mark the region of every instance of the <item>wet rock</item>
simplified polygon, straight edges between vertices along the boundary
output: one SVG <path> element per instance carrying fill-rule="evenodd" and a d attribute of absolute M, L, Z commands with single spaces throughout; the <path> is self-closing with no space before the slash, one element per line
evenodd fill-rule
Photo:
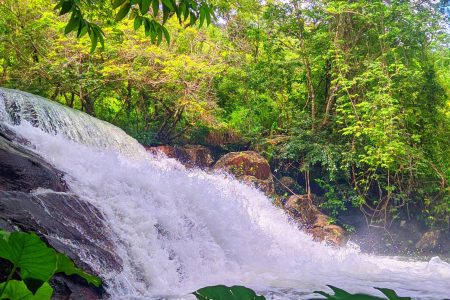
<path fill-rule="evenodd" d="M 431 253 L 441 253 L 448 249 L 446 243 L 446 239 L 443 232 L 439 230 L 432 230 L 425 232 L 421 237 L 419 241 L 415 244 L 416 249 L 422 252 Z"/>
<path fill-rule="evenodd" d="M 257 179 L 256 177 L 248 175 L 244 175 L 237 178 L 241 180 L 252 185 L 266 193 L 268 195 L 273 195 L 274 193 L 274 183 L 272 179 L 272 178 L 264 180 L 261 179 Z"/>
<path fill-rule="evenodd" d="M 92 205 L 80 199 L 69 191 L 63 179 L 63 173 L 46 163 L 44 159 L 27 149 L 17 142 L 24 142 L 10 130 L 0 126 L 0 229 L 11 231 L 15 230 L 36 232 L 44 241 L 57 250 L 69 256 L 80 267 L 94 274 L 99 274 L 99 270 L 121 271 L 122 267 L 121 259 L 115 255 L 114 246 L 107 227 L 100 212 Z M 55 299 L 100 299 L 105 296 L 102 290 L 91 287 L 83 280 L 75 276 L 58 275 L 51 283 L 55 291 Z M 0 279 L 3 270 L 0 269 Z"/>
<path fill-rule="evenodd" d="M 206 147 L 199 145 L 187 145 L 182 148 L 186 153 L 190 163 L 195 166 L 197 167 L 204 168 L 210 167 L 214 162 L 211 150 L 210 150 Z"/>
<path fill-rule="evenodd" d="M 293 195 L 288 198 L 284 206 L 285 211 L 310 234 L 312 235 L 315 240 L 324 241 L 330 244 L 340 246 L 344 245 L 346 241 L 346 237 L 345 230 L 339 226 L 331 223 L 330 218 L 319 210 L 306 195 L 300 196 Z"/>
<path fill-rule="evenodd" d="M 218 160 L 214 166 L 214 170 L 223 170 L 236 176 L 236 178 L 260 188 L 268 195 L 272 194 L 275 192 L 273 179 L 270 167 L 268 161 L 263 157 L 257 153 L 252 151 L 244 151 L 242 152 L 232 152 L 225 155 Z"/>
<path fill-rule="evenodd" d="M 52 300 L 79 300 L 77 299 L 89 300 L 106 299 L 108 298 L 103 288 L 96 288 L 92 286 L 86 286 L 84 280 L 79 277 L 75 276 L 66 276 L 61 274 L 57 274 L 50 280 L 50 284 L 54 289 L 52 297 Z"/>
<path fill-rule="evenodd" d="M 164 146 L 150 147 L 146 147 L 147 151 L 152 152 L 154 155 L 160 152 L 165 154 L 167 157 L 174 158 L 178 160 L 184 165 L 189 168 L 197 167 L 200 168 L 207 168 L 211 166 L 214 162 L 213 158 L 212 153 L 208 148 L 200 145 L 187 145 L 182 147 L 176 146 Z"/>
<path fill-rule="evenodd" d="M 27 232 L 31 231 L 35 232 L 51 246 L 57 250 L 69 256 L 80 267 L 91 272 L 97 272 L 100 270 L 93 270 L 85 260 L 87 256 L 99 269 L 113 271 L 121 271 L 122 262 L 114 253 L 114 245 L 110 237 L 108 229 L 105 225 L 102 215 L 95 207 L 72 194 L 56 192 L 49 190 L 42 190 L 37 192 L 29 193 L 10 191 L 0 191 L 0 218 L 3 222 L 3 228 L 9 231 L 18 230 Z"/>
<path fill-rule="evenodd" d="M 20 145 L 7 140 L 4 136 L 0 136 L 0 191 L 4 191 L 11 190 L 28 192 L 39 187 L 61 192 L 67 191 L 67 188 L 62 180 L 62 173 L 56 170 L 47 163 L 41 158 L 31 152 Z"/>

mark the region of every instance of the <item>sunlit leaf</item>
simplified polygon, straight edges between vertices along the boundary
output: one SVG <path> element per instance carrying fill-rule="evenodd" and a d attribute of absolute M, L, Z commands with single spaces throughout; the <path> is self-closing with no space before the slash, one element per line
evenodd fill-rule
<path fill-rule="evenodd" d="M 98 287 L 100 286 L 102 282 L 100 278 L 96 276 L 90 274 L 86 272 L 81 269 L 76 267 L 72 260 L 65 255 L 58 252 L 57 257 L 57 268 L 56 273 L 63 273 L 67 275 L 77 275 L 85 279 L 88 283 Z"/>
<path fill-rule="evenodd" d="M 0 239 L 0 257 L 8 260 L 13 264 L 15 268 L 20 268 L 22 278 L 32 278 L 47 281 L 52 277 L 56 269 L 57 263 L 56 252 L 50 248 L 34 233 L 12 232 L 7 239 Z"/>
<path fill-rule="evenodd" d="M 27 287 L 23 281 L 14 280 L 10 280 L 8 283 L 4 282 L 0 284 L 0 291 L 4 290 L 2 295 L 0 299 L 21 300 L 31 300 L 35 299 L 33 294 L 32 293 Z M 40 298 L 43 299 L 50 299 L 48 298 Z M 6 284 L 6 289 L 5 287 Z"/>

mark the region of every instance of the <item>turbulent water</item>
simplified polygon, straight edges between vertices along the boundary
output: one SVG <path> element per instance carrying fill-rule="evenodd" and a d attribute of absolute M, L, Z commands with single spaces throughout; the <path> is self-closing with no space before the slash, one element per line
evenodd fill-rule
<path fill-rule="evenodd" d="M 407 262 L 389 258 L 361 254 L 353 247 L 334 249 L 318 243 L 289 223 L 283 212 L 271 205 L 271 201 L 260 192 L 222 174 L 209 174 L 199 170 L 187 170 L 173 159 L 151 156 L 136 141 L 114 126 L 39 97 L 16 91 L 0 89 L 0 121 L 7 124 L 33 144 L 34 149 L 56 167 L 66 173 L 66 180 L 71 190 L 100 209 L 104 214 L 116 240 L 119 254 L 125 263 L 124 271 L 119 274 L 100 272 L 105 279 L 113 299 L 190 298 L 189 293 L 201 287 L 216 284 L 237 284 L 249 286 L 274 299 L 295 299 L 311 297 L 314 290 L 326 290 L 325 284 L 335 285 L 353 292 L 369 292 L 377 295 L 372 286 L 394 288 L 400 295 L 423 299 L 442 299 L 450 296 L 450 265 L 436 257 L 426 262 L 415 261 Z"/>

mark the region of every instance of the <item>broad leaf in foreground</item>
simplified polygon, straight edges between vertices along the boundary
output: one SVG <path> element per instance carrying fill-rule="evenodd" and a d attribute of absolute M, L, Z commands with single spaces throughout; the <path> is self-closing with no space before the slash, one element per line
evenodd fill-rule
<path fill-rule="evenodd" d="M 45 244 L 35 233 L 14 232 L 7 235 L 2 235 L 3 238 L 0 238 L 0 257 L 11 261 L 14 269 L 20 269 L 21 278 L 32 278 L 47 281 L 52 277 L 57 267 L 57 263 L 56 252 Z"/>
<path fill-rule="evenodd" d="M 252 290 L 243 286 L 235 286 L 229 287 L 222 285 L 213 286 L 207 287 L 200 289 L 193 293 L 199 300 L 265 300 L 265 296 L 259 296 Z"/>
<path fill-rule="evenodd" d="M 63 273 L 67 275 L 73 275 L 75 274 L 85 279 L 88 283 L 98 287 L 100 286 L 102 282 L 100 278 L 96 276 L 89 274 L 86 272 L 76 267 L 73 261 L 65 255 L 58 252 L 57 257 L 57 268 L 56 273 Z"/>
<path fill-rule="evenodd" d="M 34 295 L 27 287 L 23 281 L 11 280 L 8 283 L 4 282 L 0 284 L 0 291 L 2 291 L 6 284 L 6 287 L 3 292 L 3 293 L 0 297 L 0 299 L 21 300 L 37 300 L 50 299 L 53 293 L 53 288 L 46 282 L 37 290 Z"/>

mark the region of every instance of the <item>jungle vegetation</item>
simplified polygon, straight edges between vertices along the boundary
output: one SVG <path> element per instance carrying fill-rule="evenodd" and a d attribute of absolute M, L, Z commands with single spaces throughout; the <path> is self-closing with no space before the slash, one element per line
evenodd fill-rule
<path fill-rule="evenodd" d="M 335 217 L 352 206 L 361 209 L 370 225 L 385 228 L 398 219 L 416 220 L 430 227 L 448 230 L 450 225 L 450 40 L 448 19 L 441 8 L 444 1 L 367 0 L 269 1 L 248 0 L 174 1 L 128 1 L 32 0 L 28 1 L 0 0 L 0 86 L 23 90 L 49 98 L 117 125 L 145 145 L 178 144 L 201 144 L 226 150 L 254 149 L 265 155 L 276 167 L 276 175 L 292 175 L 302 184 L 305 193 L 322 194 L 321 207 Z"/>

